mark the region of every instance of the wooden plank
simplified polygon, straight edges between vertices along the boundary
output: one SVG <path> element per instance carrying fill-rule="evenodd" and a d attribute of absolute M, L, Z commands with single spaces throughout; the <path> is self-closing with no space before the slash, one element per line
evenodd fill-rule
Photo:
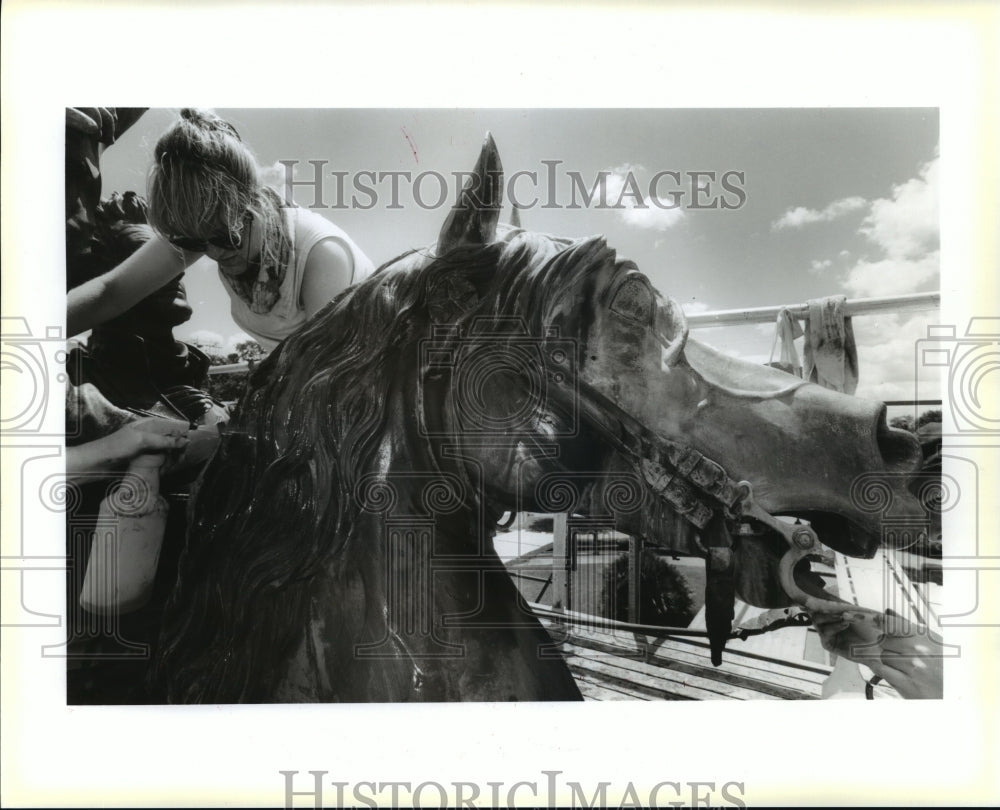
<path fill-rule="evenodd" d="M 650 696 L 662 698 L 666 696 L 678 695 L 688 699 L 705 700 L 726 698 L 745 699 L 744 697 L 728 695 L 711 687 L 718 685 L 705 679 L 674 672 L 668 669 L 663 669 L 658 672 L 646 672 L 618 665 L 621 659 L 616 660 L 610 657 L 598 657 L 583 655 L 580 650 L 569 650 L 567 662 L 571 669 L 579 668 L 589 672 L 598 674 L 603 678 Z"/>
<path fill-rule="evenodd" d="M 695 700 L 718 699 L 718 695 L 705 696 L 702 691 L 694 688 L 687 688 L 684 684 L 678 683 L 662 686 L 654 686 L 638 683 L 613 671 L 613 668 L 593 666 L 593 662 L 572 658 L 566 661 L 575 679 L 583 679 L 592 684 L 596 683 L 616 691 L 622 696 L 614 699 L 659 700 Z"/>
<path fill-rule="evenodd" d="M 674 658 L 664 658 L 658 657 L 646 664 L 628 659 L 619 659 L 623 668 L 643 672 L 638 667 L 654 667 L 661 675 L 665 671 L 674 672 L 678 676 L 696 677 L 712 684 L 711 689 L 733 699 L 759 699 L 763 698 L 798 699 L 817 694 L 818 685 L 810 683 L 802 683 L 791 685 L 787 683 L 775 683 L 772 679 L 773 673 L 756 673 L 748 675 L 724 664 L 718 668 L 703 664 L 680 661 Z"/>
<path fill-rule="evenodd" d="M 759 654 L 741 647 L 742 642 L 735 638 L 728 643 L 724 656 L 740 661 L 741 665 L 768 672 L 778 668 L 799 679 L 814 682 L 822 681 L 830 673 L 830 666 L 776 658 Z M 680 650 L 687 650 L 697 654 L 706 659 L 710 657 L 708 644 L 686 639 L 670 639 L 663 642 L 665 647 Z M 656 640 L 658 646 L 660 641 Z"/>
<path fill-rule="evenodd" d="M 679 688 L 698 690 L 700 699 L 715 699 L 724 698 L 742 700 L 758 699 L 763 696 L 761 692 L 723 678 L 714 678 L 703 669 L 689 666 L 664 666 L 645 663 L 631 659 L 602 656 L 594 651 L 571 645 L 567 653 L 577 660 L 584 660 L 597 671 L 613 674 L 642 686 L 663 691 L 671 691 Z"/>
<path fill-rule="evenodd" d="M 742 667 L 726 660 L 720 668 L 713 667 L 708 657 L 689 656 L 679 652 L 672 652 L 668 655 L 660 655 L 652 651 L 643 664 L 642 659 L 620 658 L 616 659 L 620 666 L 628 668 L 634 665 L 667 669 L 698 676 L 718 682 L 715 690 L 724 692 L 723 683 L 744 690 L 741 699 L 768 697 L 787 699 L 804 699 L 818 696 L 821 680 L 805 680 L 788 677 L 777 671 Z M 614 657 L 615 648 L 592 639 L 574 641 Z"/>
<path fill-rule="evenodd" d="M 599 686 L 614 695 L 604 698 L 615 700 L 657 700 L 672 699 L 670 695 L 661 690 L 650 689 L 613 675 L 595 670 L 575 658 L 566 662 L 576 680 L 586 682 L 592 686 Z"/>
<path fill-rule="evenodd" d="M 574 678 L 581 693 L 585 700 L 603 701 L 614 700 L 624 700 L 647 699 L 637 697 L 629 693 L 609 688 L 593 679 L 587 676 L 585 672 L 572 672 Z"/>
<path fill-rule="evenodd" d="M 711 690 L 719 692 L 720 697 L 724 696 L 726 686 L 743 690 L 740 695 L 743 699 L 777 698 L 787 700 L 815 699 L 820 696 L 821 680 L 808 681 L 784 676 L 780 672 L 742 668 L 726 663 L 718 669 L 713 667 L 707 657 L 685 656 L 688 661 L 678 661 L 682 654 L 671 652 L 669 656 L 652 655 L 644 665 L 642 660 L 615 658 L 619 649 L 614 645 L 607 645 L 593 639 L 577 639 L 577 643 L 599 653 L 606 653 L 608 658 L 626 669 L 636 666 L 644 666 L 675 671 L 673 678 L 685 673 L 698 676 L 717 683 Z"/>
<path fill-rule="evenodd" d="M 783 666 L 779 663 L 758 661 L 727 650 L 721 669 L 737 675 L 810 692 L 826 677 L 826 673 L 816 673 Z M 627 656 L 635 656 L 660 665 L 668 665 L 679 661 L 699 667 L 707 671 L 718 671 L 712 665 L 707 648 L 677 640 L 648 639 L 637 635 L 637 640 L 627 650 Z M 573 642 L 597 648 L 612 654 L 618 654 L 622 651 L 621 640 L 613 635 L 590 633 L 574 633 L 572 637 Z"/>
<path fill-rule="evenodd" d="M 571 642 L 592 647 L 613 655 L 624 650 L 630 657 L 638 654 L 641 659 L 663 666 L 681 663 L 714 672 L 722 671 L 730 673 L 735 677 L 748 678 L 756 682 L 765 684 L 782 696 L 788 696 L 788 690 L 800 697 L 802 692 L 809 695 L 818 695 L 820 685 L 827 675 L 826 671 L 815 671 L 794 666 L 786 666 L 778 662 L 769 662 L 746 656 L 727 648 L 722 667 L 717 669 L 712 666 L 707 646 L 678 639 L 664 640 L 633 636 L 628 647 L 623 647 L 621 634 L 602 633 L 590 628 L 572 628 Z"/>

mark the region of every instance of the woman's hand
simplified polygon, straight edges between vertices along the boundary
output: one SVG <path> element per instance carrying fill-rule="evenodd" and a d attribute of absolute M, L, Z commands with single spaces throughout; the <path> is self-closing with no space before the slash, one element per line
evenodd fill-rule
<path fill-rule="evenodd" d="M 189 442 L 187 424 L 176 420 L 153 417 L 147 417 L 128 424 L 114 433 L 96 440 L 67 449 L 67 475 L 70 481 L 101 474 L 109 475 L 120 472 L 133 460 L 141 455 L 162 454 L 186 448 Z M 160 463 L 167 457 L 162 455 Z"/>
<path fill-rule="evenodd" d="M 905 698 L 941 698 L 943 694 L 942 646 L 940 637 L 928 630 L 922 633 L 913 625 L 890 610 L 887 614 L 884 633 L 866 620 L 847 620 L 840 614 L 812 613 L 812 619 L 824 648 L 834 654 L 864 665 L 886 680 Z"/>

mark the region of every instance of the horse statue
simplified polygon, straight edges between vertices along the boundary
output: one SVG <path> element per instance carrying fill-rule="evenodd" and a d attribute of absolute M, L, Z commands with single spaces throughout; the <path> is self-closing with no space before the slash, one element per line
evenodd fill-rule
<path fill-rule="evenodd" d="M 690 339 L 682 309 L 660 296 L 632 262 L 618 258 L 602 237 L 570 240 L 499 225 L 503 169 L 490 136 L 433 249 L 410 251 L 386 263 L 369 279 L 343 293 L 253 370 L 243 398 L 199 484 L 177 586 L 166 618 L 157 670 L 171 702 L 324 702 L 574 700 L 581 694 L 550 637 L 519 593 L 491 545 L 498 518 L 507 510 L 601 514 L 646 543 L 673 547 L 668 518 L 681 513 L 697 530 L 691 552 L 707 558 L 718 625 L 735 595 L 766 607 L 791 604 L 786 588 L 778 587 L 778 559 L 787 549 L 771 515 L 801 515 L 834 549 L 870 557 L 880 542 L 879 515 L 851 496 L 859 475 L 877 475 L 899 510 L 920 511 L 904 485 L 920 454 L 912 437 L 886 426 L 884 405 L 837 394 L 778 371 L 732 359 Z M 737 527 L 753 524 L 762 531 L 746 534 Z"/>

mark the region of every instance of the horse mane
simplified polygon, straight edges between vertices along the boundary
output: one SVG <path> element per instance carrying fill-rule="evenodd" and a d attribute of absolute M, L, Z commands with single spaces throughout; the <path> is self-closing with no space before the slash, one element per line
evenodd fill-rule
<path fill-rule="evenodd" d="M 343 293 L 281 345 L 251 375 L 247 391 L 200 480 L 189 518 L 189 530 L 177 586 L 166 611 L 154 676 L 165 684 L 170 702 L 267 702 L 284 672 L 276 663 L 290 659 L 308 621 L 312 580 L 326 565 L 343 565 L 361 513 L 354 487 L 363 476 L 375 470 L 403 377 L 416 374 L 418 340 L 427 336 L 432 321 L 428 306 L 437 280 L 457 272 L 477 289 L 478 302 L 457 319 L 483 315 L 523 318 L 531 334 L 539 335 L 561 292 L 577 276 L 613 261 L 614 254 L 599 237 L 577 242 L 513 230 L 492 244 L 457 247 L 439 258 L 412 251 L 386 263 L 369 279 Z"/>

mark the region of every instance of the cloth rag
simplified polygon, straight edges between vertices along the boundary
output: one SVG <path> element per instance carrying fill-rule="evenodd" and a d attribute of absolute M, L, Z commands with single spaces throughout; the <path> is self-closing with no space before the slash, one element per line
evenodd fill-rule
<path fill-rule="evenodd" d="M 839 295 L 809 300 L 807 304 L 808 313 L 805 326 L 803 376 L 806 380 L 836 391 L 853 394 L 859 379 L 857 349 L 850 317 L 844 315 L 846 296 Z"/>

